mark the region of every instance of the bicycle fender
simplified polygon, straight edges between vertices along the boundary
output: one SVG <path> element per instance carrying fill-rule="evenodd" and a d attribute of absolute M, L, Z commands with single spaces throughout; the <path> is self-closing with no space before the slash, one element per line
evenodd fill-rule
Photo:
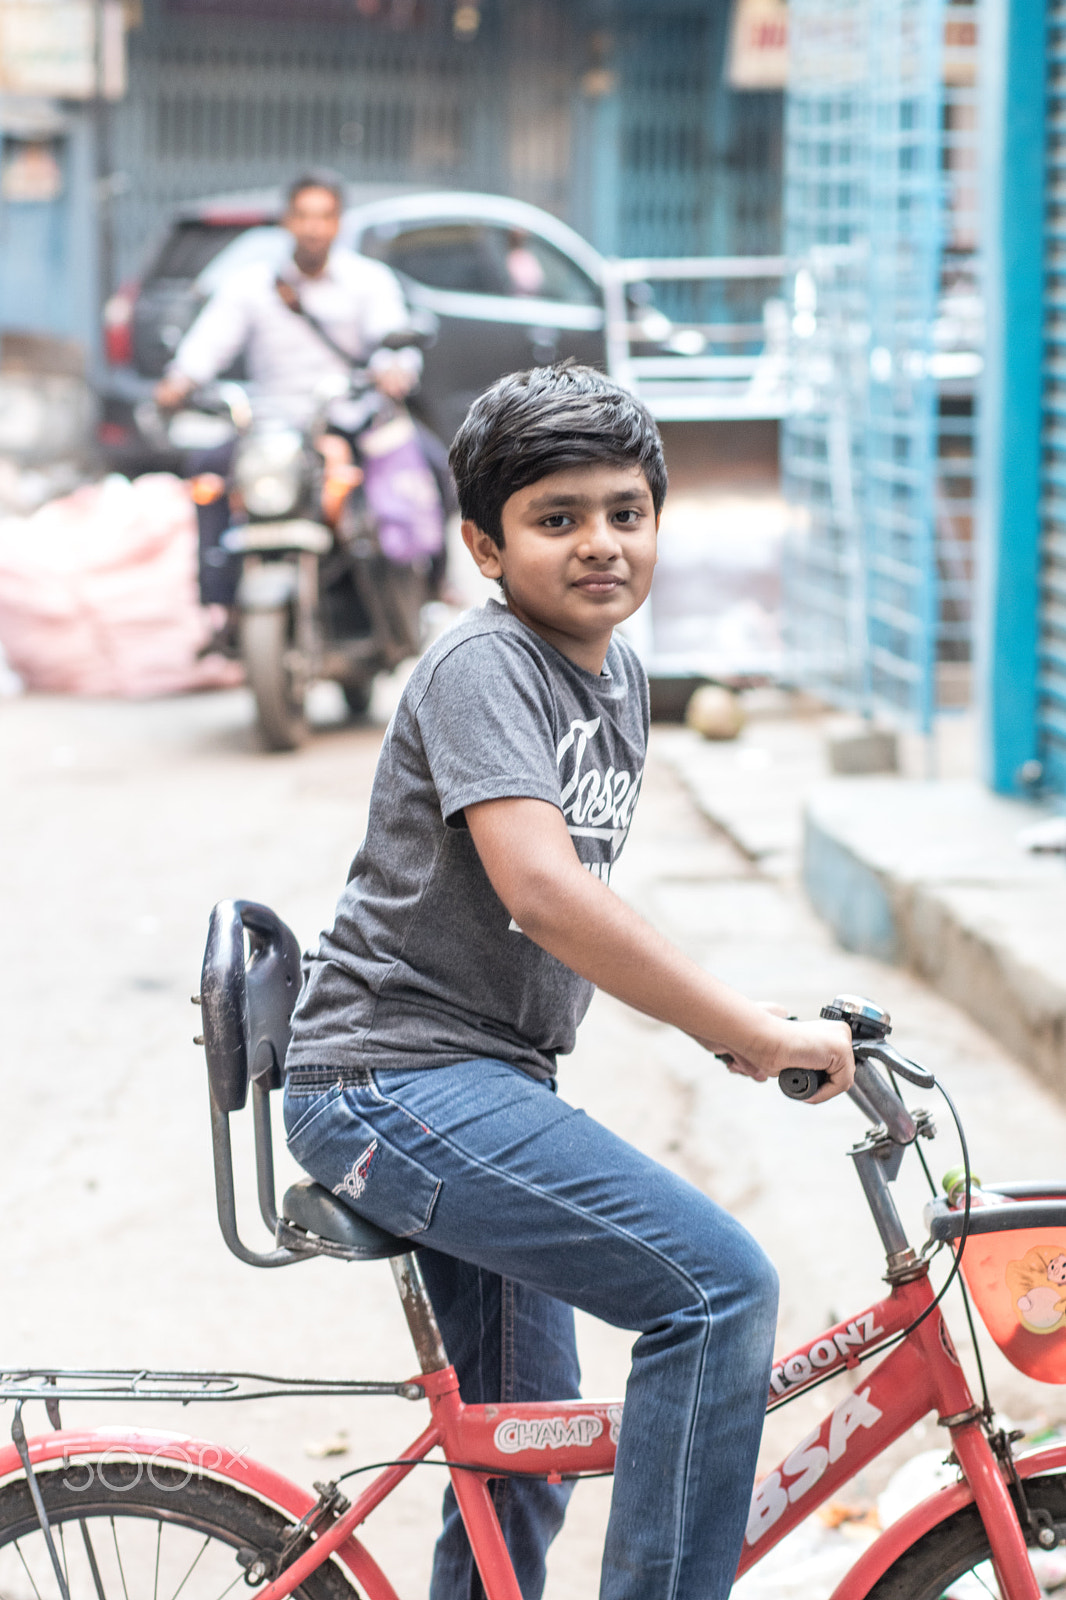
<path fill-rule="evenodd" d="M 932 1529 L 972 1503 L 974 1498 L 968 1483 L 963 1481 L 937 1491 L 899 1518 L 863 1553 L 833 1591 L 830 1600 L 863 1600 L 873 1586 L 912 1545 Z M 1017 1458 L 1015 1465 L 1022 1479 L 1066 1467 L 1066 1442 Z"/>
<path fill-rule="evenodd" d="M 58 1459 L 67 1462 L 72 1473 L 77 1473 L 79 1460 L 102 1460 L 144 1459 L 150 1476 L 153 1462 L 189 1470 L 189 1474 L 228 1481 L 297 1520 L 316 1503 L 313 1495 L 266 1465 L 214 1441 L 178 1433 L 122 1427 L 103 1427 L 85 1431 L 66 1429 L 31 1438 L 27 1441 L 31 1464 L 36 1468 Z M 335 1553 L 373 1600 L 400 1600 L 392 1586 L 362 1543 L 350 1537 Z M 0 1448 L 0 1483 L 23 1474 L 22 1462 L 13 1444 Z"/>

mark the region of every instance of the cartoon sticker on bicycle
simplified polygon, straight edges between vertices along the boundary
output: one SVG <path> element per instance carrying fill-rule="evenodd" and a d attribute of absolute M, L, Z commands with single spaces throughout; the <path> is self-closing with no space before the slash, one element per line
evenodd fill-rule
<path fill-rule="evenodd" d="M 1057 1245 L 1041 1245 L 1029 1249 L 1020 1260 L 1009 1261 L 1006 1268 L 1006 1281 L 1018 1319 L 1027 1330 L 1036 1334 L 1048 1334 L 1066 1327 L 1066 1247 L 1061 1248 Z"/>

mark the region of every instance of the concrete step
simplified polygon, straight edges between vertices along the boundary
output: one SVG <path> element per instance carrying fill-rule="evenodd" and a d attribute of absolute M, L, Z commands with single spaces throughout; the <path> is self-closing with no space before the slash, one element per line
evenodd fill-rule
<path fill-rule="evenodd" d="M 833 780 L 817 786 L 806 800 L 801 873 L 809 899 L 847 948 L 905 964 L 966 1011 L 1034 1069 L 1049 1086 L 1066 1098 L 1066 867 L 1061 856 L 1034 855 L 1023 848 L 1017 835 L 1044 814 L 1032 805 L 996 797 L 977 783 L 870 778 Z"/>

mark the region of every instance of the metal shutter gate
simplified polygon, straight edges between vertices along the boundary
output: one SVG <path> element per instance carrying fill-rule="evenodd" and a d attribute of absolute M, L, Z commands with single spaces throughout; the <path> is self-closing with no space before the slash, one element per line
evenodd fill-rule
<path fill-rule="evenodd" d="M 1047 180 L 1044 378 L 1043 399 L 1040 628 L 1038 652 L 1038 738 L 1045 783 L 1061 792 L 1066 790 L 1066 0 L 1048 0 Z"/>
<path fill-rule="evenodd" d="M 832 702 L 929 732 L 935 711 L 968 695 L 973 514 L 974 386 L 980 367 L 976 311 L 976 8 L 932 0 L 793 0 L 793 72 L 786 108 L 786 252 L 795 265 L 792 411 L 783 428 L 782 459 L 786 492 L 796 514 L 785 570 L 785 627 L 792 678 Z"/>
<path fill-rule="evenodd" d="M 274 0 L 259 13 L 253 0 L 145 0 L 143 25 L 129 34 L 129 94 L 112 112 L 111 152 L 116 172 L 113 220 L 117 276 L 126 277 L 140 267 L 146 247 L 181 200 L 275 186 L 310 164 L 333 166 L 357 182 L 398 182 L 510 192 L 565 213 L 568 197 L 570 84 L 557 67 L 574 53 L 574 22 L 563 0 L 540 0 L 528 6 L 483 7 L 480 31 L 472 40 L 454 36 L 451 0 L 423 0 L 404 28 L 361 18 L 349 2 L 331 18 L 329 0 Z"/>

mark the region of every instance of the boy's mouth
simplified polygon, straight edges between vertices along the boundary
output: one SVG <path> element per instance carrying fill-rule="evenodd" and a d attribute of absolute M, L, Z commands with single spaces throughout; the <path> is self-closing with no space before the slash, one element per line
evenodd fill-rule
<path fill-rule="evenodd" d="M 586 593 L 603 594 L 612 592 L 623 584 L 623 580 L 618 575 L 608 572 L 589 574 L 580 579 L 576 580 L 574 586 L 580 588 Z"/>

